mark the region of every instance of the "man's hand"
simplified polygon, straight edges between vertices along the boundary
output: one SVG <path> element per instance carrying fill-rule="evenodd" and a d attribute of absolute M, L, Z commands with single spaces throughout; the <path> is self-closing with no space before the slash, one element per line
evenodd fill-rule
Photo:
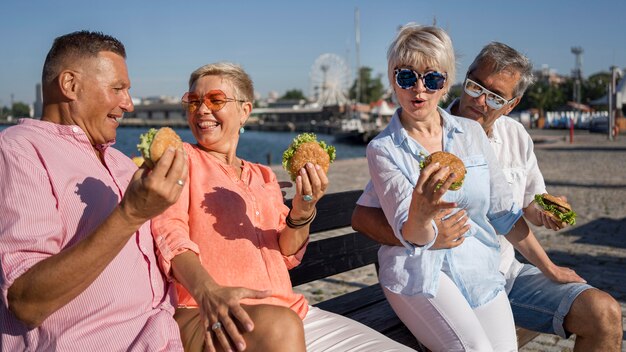
<path fill-rule="evenodd" d="M 533 224 L 537 226 L 542 226 L 553 231 L 557 231 L 569 225 L 565 222 L 559 221 L 552 217 L 547 215 L 542 207 L 535 203 L 535 201 L 532 201 L 527 208 L 524 209 L 524 216 Z M 562 196 L 558 196 L 557 198 L 560 198 L 567 202 L 566 197 Z"/>
<path fill-rule="evenodd" d="M 164 211 L 170 206 L 176 202 L 181 193 L 184 184 L 180 185 L 187 179 L 188 169 L 186 161 L 186 157 L 182 149 L 175 150 L 170 148 L 164 154 L 152 171 L 144 166 L 135 173 L 120 204 L 120 208 L 127 221 L 139 226 L 148 220 Z"/>
<path fill-rule="evenodd" d="M 430 250 L 454 248 L 460 245 L 464 242 L 465 238 L 463 235 L 470 229 L 470 225 L 467 223 L 468 219 L 465 210 L 461 210 L 450 216 L 450 214 L 455 210 L 451 209 L 445 209 L 440 212 L 438 216 L 436 216 L 434 220 L 437 226 L 438 234 Z"/>
<path fill-rule="evenodd" d="M 547 269 L 542 271 L 548 278 L 555 282 L 563 284 L 576 282 L 579 283 L 586 283 L 586 281 L 582 278 L 573 270 L 569 268 L 554 265 Z"/>

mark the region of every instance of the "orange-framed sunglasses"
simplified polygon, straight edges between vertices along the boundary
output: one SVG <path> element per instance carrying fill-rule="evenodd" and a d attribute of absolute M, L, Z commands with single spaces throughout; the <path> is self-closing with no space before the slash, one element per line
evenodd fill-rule
<path fill-rule="evenodd" d="M 222 90 L 211 90 L 202 97 L 195 93 L 187 92 L 183 95 L 181 101 L 183 108 L 190 113 L 194 113 L 199 109 L 203 103 L 207 108 L 213 112 L 216 112 L 220 110 L 229 102 L 245 102 L 245 100 L 240 100 L 233 98 L 228 98 Z"/>

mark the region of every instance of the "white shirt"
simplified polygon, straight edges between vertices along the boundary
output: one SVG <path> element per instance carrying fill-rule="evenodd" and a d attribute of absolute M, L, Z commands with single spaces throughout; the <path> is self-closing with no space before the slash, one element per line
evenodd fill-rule
<path fill-rule="evenodd" d="M 534 195 L 544 193 L 546 189 L 543 177 L 539 169 L 534 151 L 534 145 L 530 136 L 521 123 L 507 116 L 503 115 L 497 119 L 493 125 L 492 133 L 488 138 L 512 191 L 515 202 L 525 208 L 533 201 Z M 506 276 L 507 284 L 518 275 L 522 267 L 521 263 L 515 259 L 514 248 L 507 239 L 500 235 L 501 251 L 500 271 Z"/>

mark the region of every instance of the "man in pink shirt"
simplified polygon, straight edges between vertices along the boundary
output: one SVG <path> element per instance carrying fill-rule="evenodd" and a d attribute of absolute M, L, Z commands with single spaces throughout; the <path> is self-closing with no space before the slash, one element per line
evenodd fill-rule
<path fill-rule="evenodd" d="M 168 150 L 153 170 L 137 169 L 131 160 L 113 147 L 119 122 L 125 111 L 133 111 L 124 47 L 117 39 L 100 33 L 81 31 L 62 36 L 56 39 L 45 61 L 42 78 L 43 96 L 43 116 L 41 120 L 26 119 L 0 133 L 0 284 L 2 295 L 0 307 L 0 351 L 93 351 L 97 350 L 168 351 L 182 350 L 178 327 L 172 317 L 173 307 L 167 284 L 157 266 L 148 219 L 162 212 L 178 199 L 188 169 L 182 150 Z"/>

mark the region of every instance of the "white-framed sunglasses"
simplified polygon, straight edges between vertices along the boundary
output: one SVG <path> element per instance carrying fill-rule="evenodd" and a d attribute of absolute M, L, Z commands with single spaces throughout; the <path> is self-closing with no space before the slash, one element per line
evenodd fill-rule
<path fill-rule="evenodd" d="M 514 101 L 517 98 L 515 97 L 509 100 L 506 99 L 497 94 L 492 92 L 476 82 L 467 77 L 466 78 L 464 84 L 464 89 L 465 93 L 474 98 L 477 98 L 484 94 L 486 95 L 486 103 L 491 109 L 497 110 L 510 103 Z"/>

